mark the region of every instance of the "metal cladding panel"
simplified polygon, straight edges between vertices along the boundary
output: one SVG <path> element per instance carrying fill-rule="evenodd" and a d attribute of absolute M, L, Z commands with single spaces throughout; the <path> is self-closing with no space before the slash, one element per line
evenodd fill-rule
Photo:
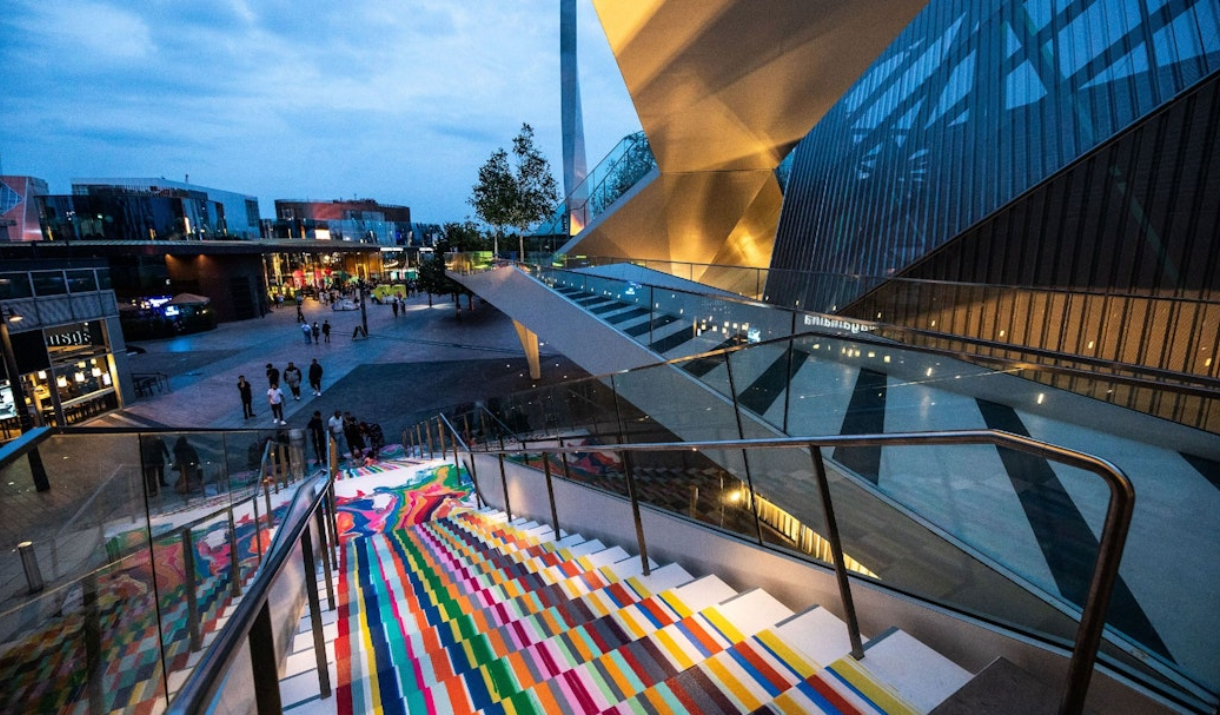
<path fill-rule="evenodd" d="M 822 0 L 656 0 L 629 3 L 595 0 L 596 8 L 662 172 L 712 171 L 773 168 L 924 6 L 923 2 L 901 2 Z"/>
<path fill-rule="evenodd" d="M 856 297 L 912 264 L 1220 68 L 1220 0 L 1175 5 L 1128 0 L 1086 0 L 993 3 L 977 0 L 931 3 L 798 146 L 771 267 L 874 278 L 857 282 Z M 1011 242 L 1068 226 L 1073 232 L 1084 217 L 1032 202 L 1020 225 L 1011 227 Z M 822 302 L 803 284 L 769 286 L 772 301 L 821 309 L 847 304 L 854 296 L 838 293 Z M 1132 190 L 1150 189 L 1149 174 L 1166 154 L 1114 155 Z M 1026 250 L 1024 283 L 1044 281 L 1056 270 L 1066 270 L 1060 257 Z M 1081 230 L 1093 236 L 1109 236 L 1130 226 L 1105 226 L 1123 212 L 1091 217 Z M 1093 245 L 1090 252 L 1107 262 L 1105 245 Z M 1182 156 L 1184 177 L 1198 176 Z M 1165 127 L 1166 134 L 1199 129 Z"/>
<path fill-rule="evenodd" d="M 685 174 L 660 174 L 621 206 L 581 234 L 578 241 L 565 248 L 567 253 L 667 260 L 706 264 L 721 263 L 764 268 L 769 260 L 781 197 L 774 172 L 763 170 L 746 172 L 701 172 Z"/>

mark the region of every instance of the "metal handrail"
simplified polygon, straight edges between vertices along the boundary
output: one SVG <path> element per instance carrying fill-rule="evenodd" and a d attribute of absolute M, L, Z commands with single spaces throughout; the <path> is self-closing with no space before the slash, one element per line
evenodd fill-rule
<path fill-rule="evenodd" d="M 776 448 L 810 449 L 827 522 L 829 542 L 854 655 L 863 658 L 858 621 L 856 617 L 821 452 L 825 448 L 871 446 L 987 445 L 1029 453 L 1096 474 L 1107 484 L 1110 495 L 1089 590 L 1083 605 L 1059 712 L 1068 715 L 1083 712 L 1087 692 L 1105 627 L 1105 617 L 1113 591 L 1134 508 L 1135 493 L 1130 481 L 1119 467 L 1105 459 L 999 430 L 958 430 L 950 431 L 679 442 L 599 445 L 598 450 L 632 453 L 683 450 L 714 450 Z M 485 446 L 480 450 L 468 449 L 470 454 L 478 453 L 498 456 L 525 455 L 539 450 Z M 565 454 L 587 452 L 589 447 L 584 445 L 572 447 L 560 445 L 545 449 L 544 453 Z M 632 489 L 630 495 L 636 515 L 636 532 L 643 548 L 642 526 L 639 522 L 637 499 Z M 551 507 L 554 515 L 554 496 L 551 492 Z"/>
<path fill-rule="evenodd" d="M 297 520 L 281 529 L 270 548 L 258 575 L 213 644 L 206 652 L 166 712 L 175 715 L 182 715 L 208 712 L 218 691 L 248 638 L 269 638 L 271 627 L 266 609 L 272 588 L 288 564 L 297 543 L 302 541 L 307 560 L 312 561 L 312 540 L 307 531 L 311 520 L 326 501 L 333 486 L 333 476 L 329 474 L 317 477 L 305 486 L 313 488 L 312 500 Z M 278 705 L 278 677 L 275 667 L 261 668 L 255 664 L 255 685 L 259 698 L 259 713 L 264 711 L 263 699 L 271 688 L 275 689 L 274 699 Z M 311 591 L 310 600 L 312 606 L 316 600 L 316 589 L 307 584 Z M 327 548 L 326 530 L 322 528 L 323 549 Z M 270 689 L 260 678 L 271 678 Z M 252 646 L 251 659 L 259 659 Z M 326 665 L 323 661 L 319 673 L 321 678 Z M 307 568 L 307 577 L 317 574 Z"/>

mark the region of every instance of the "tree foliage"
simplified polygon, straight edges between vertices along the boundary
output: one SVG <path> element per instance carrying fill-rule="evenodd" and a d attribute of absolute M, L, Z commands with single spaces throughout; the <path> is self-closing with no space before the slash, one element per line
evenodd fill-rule
<path fill-rule="evenodd" d="M 485 236 L 474 221 L 467 219 L 461 222 L 449 222 L 444 224 L 442 229 L 443 237 L 437 247 L 438 252 L 445 253 L 452 251 L 470 252 L 491 250 L 491 243 L 489 238 Z"/>
<path fill-rule="evenodd" d="M 427 293 L 429 298 L 429 306 L 432 306 L 432 295 L 452 294 L 458 292 L 458 284 L 446 275 L 444 257 L 439 254 L 434 254 L 420 261 L 417 280 L 418 287 Z"/>
<path fill-rule="evenodd" d="M 521 238 L 534 224 L 548 216 L 558 198 L 557 183 L 551 173 L 549 163 L 534 144 L 534 133 L 529 124 L 523 124 L 520 133 L 513 139 L 512 162 L 503 147 L 495 150 L 479 171 L 478 183 L 473 187 L 469 202 L 480 219 L 495 228 L 497 238 L 507 226 L 515 229 Z"/>

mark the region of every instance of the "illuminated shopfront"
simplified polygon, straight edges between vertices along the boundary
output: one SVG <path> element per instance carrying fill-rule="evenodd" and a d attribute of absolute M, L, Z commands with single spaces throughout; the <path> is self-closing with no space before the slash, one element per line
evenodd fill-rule
<path fill-rule="evenodd" d="M 90 321 L 45 329 L 24 335 L 25 348 L 36 348 L 41 341 L 45 360 L 35 353 L 27 353 L 24 363 L 33 360 L 45 364 L 43 368 L 21 375 L 34 420 L 45 426 L 58 426 L 75 424 L 117 408 L 119 404 L 115 384 L 114 369 L 102 321 Z"/>
<path fill-rule="evenodd" d="M 125 355 L 115 356 L 115 345 L 122 354 L 124 342 L 117 322 L 117 308 L 105 269 L 92 262 L 79 261 L 80 270 L 45 269 L 51 262 L 29 263 L 33 270 L 0 274 L 0 302 L 10 319 L 6 326 L 10 344 L 6 347 L 14 372 L 21 383 L 27 413 L 33 426 L 65 426 L 77 424 L 122 406 L 122 375 L 126 375 Z M 15 403 L 7 369 L 0 368 L 0 441 L 13 438 L 21 432 L 22 411 Z"/>

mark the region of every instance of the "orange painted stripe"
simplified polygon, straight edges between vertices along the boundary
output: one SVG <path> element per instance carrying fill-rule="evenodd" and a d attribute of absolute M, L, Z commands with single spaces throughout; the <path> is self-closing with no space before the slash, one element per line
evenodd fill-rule
<path fill-rule="evenodd" d="M 543 682 L 534 687 L 532 691 L 546 713 L 560 713 L 569 711 L 561 696 L 558 699 L 552 689 L 550 682 Z"/>

